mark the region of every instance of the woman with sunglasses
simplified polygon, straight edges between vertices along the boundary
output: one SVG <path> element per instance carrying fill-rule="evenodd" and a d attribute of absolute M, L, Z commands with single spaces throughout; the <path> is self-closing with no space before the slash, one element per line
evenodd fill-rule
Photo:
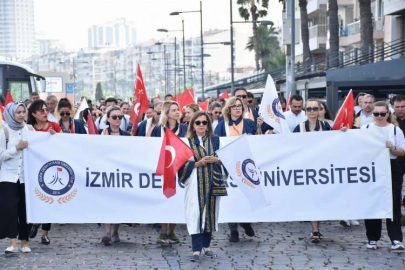
<path fill-rule="evenodd" d="M 224 181 L 219 158 L 215 156 L 215 151 L 219 150 L 219 138 L 214 136 L 209 115 L 203 111 L 199 111 L 194 114 L 189 124 L 187 135 L 189 146 L 194 151 L 195 155 L 181 167 L 178 173 L 179 179 L 185 186 L 185 207 L 187 230 L 191 236 L 192 248 L 193 253 L 190 261 L 197 262 L 203 250 L 205 257 L 213 258 L 217 256 L 211 250 L 210 245 L 212 233 L 218 229 L 218 219 L 220 196 L 227 196 L 227 193 Z"/>
<path fill-rule="evenodd" d="M 321 104 L 319 100 L 315 98 L 310 98 L 307 102 L 305 110 L 308 120 L 299 125 L 297 125 L 293 132 L 312 132 L 327 131 L 331 130 L 330 125 L 326 122 L 319 120 L 319 115 Z M 320 221 L 310 221 L 311 226 L 312 230 L 311 237 L 311 242 L 316 243 L 320 243 L 318 242 L 325 237 L 320 233 L 319 227 L 320 229 Z"/>
<path fill-rule="evenodd" d="M 124 116 L 122 112 L 120 107 L 116 105 L 111 105 L 113 106 L 108 107 L 106 113 L 106 123 L 107 127 L 103 130 L 101 130 L 100 134 L 103 135 L 113 135 L 130 136 L 130 133 L 120 128 L 121 124 L 122 119 L 123 120 Z"/>
<path fill-rule="evenodd" d="M 397 160 L 397 158 L 405 155 L 405 141 L 403 131 L 393 123 L 396 123 L 389 109 L 388 104 L 382 101 L 379 101 L 374 104 L 373 115 L 373 120 L 370 124 L 360 127 L 363 129 L 368 129 L 372 131 L 379 132 L 386 136 L 386 146 L 389 150 L 390 154 L 391 167 L 392 187 L 393 209 L 393 220 L 389 219 L 386 219 L 386 223 L 388 235 L 391 241 L 391 250 L 404 250 L 403 239 L 403 234 L 401 228 L 401 213 L 400 202 L 403 178 L 403 172 Z M 366 232 L 368 240 L 367 249 L 377 250 L 377 242 L 381 239 L 382 223 L 382 219 L 374 219 L 372 220 L 365 220 Z"/>
<path fill-rule="evenodd" d="M 121 121 L 124 116 L 121 111 L 120 107 L 116 105 L 112 105 L 107 108 L 106 113 L 107 118 L 106 121 L 107 127 L 101 131 L 101 135 L 110 136 L 130 136 L 129 132 L 120 129 Z M 120 242 L 119 231 L 118 233 L 119 228 L 119 224 L 104 224 L 104 235 L 101 241 L 105 246 L 109 246 L 113 243 Z"/>
<path fill-rule="evenodd" d="M 57 109 L 58 113 L 60 116 L 59 124 L 62 129 L 63 133 L 80 134 L 87 134 L 86 130 L 82 122 L 78 119 L 74 119 L 70 116 L 72 116 L 72 105 L 68 99 L 67 98 L 63 98 L 59 101 Z"/>
<path fill-rule="evenodd" d="M 249 119 L 244 117 L 246 107 L 243 104 L 241 98 L 237 97 L 230 97 L 227 101 L 225 106 L 222 111 L 223 119 L 219 121 L 219 122 L 215 130 L 215 135 L 222 137 L 235 136 L 240 136 L 246 134 L 255 135 L 257 127 L 255 122 Z M 239 240 L 238 223 L 229 223 L 230 233 L 231 231 L 229 241 L 232 242 L 238 242 Z M 250 223 L 240 223 L 240 226 L 244 228 L 246 235 L 252 237 L 255 235 L 254 231 Z"/>
<path fill-rule="evenodd" d="M 31 105 L 28 111 L 28 117 L 27 124 L 32 125 L 35 131 L 44 132 L 48 132 L 52 134 L 61 133 L 62 131 L 61 127 L 57 123 L 48 121 L 48 108 L 46 103 L 42 100 L 35 100 Z M 45 245 L 50 245 L 49 232 L 51 228 L 51 224 L 42 224 L 42 232 L 41 243 Z M 32 226 L 30 234 L 30 238 L 35 238 L 40 224 L 36 224 Z"/>
<path fill-rule="evenodd" d="M 209 105 L 209 111 L 212 121 L 212 127 L 214 131 L 215 129 L 218 124 L 220 118 L 222 114 L 222 107 L 221 103 L 217 102 L 214 102 Z"/>
<path fill-rule="evenodd" d="M 178 103 L 170 100 L 168 100 L 163 103 L 162 112 L 160 118 L 159 125 L 154 128 L 152 132 L 151 137 L 162 137 L 164 134 L 163 127 L 167 127 L 175 134 L 179 137 L 185 137 L 187 130 L 187 125 L 180 123 L 180 118 L 181 114 L 180 109 Z M 157 244 L 178 243 L 180 242 L 179 238 L 175 235 L 174 231 L 177 224 L 161 224 L 161 232 L 157 240 Z"/>
<path fill-rule="evenodd" d="M 1 166 L 0 175 L 0 239 L 10 238 L 10 246 L 6 248 L 5 253 L 15 253 L 19 252 L 17 245 L 17 236 L 21 243 L 21 252 L 26 253 L 32 252 L 28 245 L 29 238 L 30 226 L 26 220 L 26 212 L 24 175 L 23 166 L 24 162 L 22 150 L 28 147 L 28 142 L 22 139 L 23 130 L 31 130 L 25 123 L 26 108 L 24 103 L 10 102 L 4 110 L 4 116 L 5 120 L 4 125 L 0 131 L 0 162 Z"/>

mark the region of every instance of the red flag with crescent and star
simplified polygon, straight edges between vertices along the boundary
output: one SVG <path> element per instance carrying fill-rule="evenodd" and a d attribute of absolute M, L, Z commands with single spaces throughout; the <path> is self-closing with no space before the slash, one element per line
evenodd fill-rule
<path fill-rule="evenodd" d="M 176 194 L 176 184 L 175 182 L 176 174 L 183 164 L 194 155 L 193 150 L 188 146 L 178 137 L 169 129 L 165 127 L 164 135 L 160 153 L 160 155 L 156 171 L 156 175 L 164 175 L 163 189 L 163 193 L 168 199 Z"/>
<path fill-rule="evenodd" d="M 222 93 L 219 97 L 220 100 L 221 98 L 225 100 L 229 99 L 229 95 L 228 90 L 224 90 L 226 91 Z"/>
<path fill-rule="evenodd" d="M 130 121 L 134 122 L 133 123 L 131 134 L 135 135 L 138 127 L 138 123 L 142 114 L 146 112 L 149 108 L 149 103 L 143 79 L 142 74 L 139 63 L 138 63 L 137 67 L 136 78 L 134 95 L 136 98 L 136 100 L 133 105 L 133 109 L 130 116 Z"/>
<path fill-rule="evenodd" d="M 7 90 L 7 94 L 6 96 L 5 103 L 4 107 L 6 107 L 8 104 L 13 102 L 14 100 L 11 94 L 10 90 Z"/>
<path fill-rule="evenodd" d="M 338 112 L 333 126 L 333 130 L 339 130 L 344 127 L 351 129 L 353 127 L 354 109 L 354 99 L 352 90 L 350 90 L 344 102 Z"/>

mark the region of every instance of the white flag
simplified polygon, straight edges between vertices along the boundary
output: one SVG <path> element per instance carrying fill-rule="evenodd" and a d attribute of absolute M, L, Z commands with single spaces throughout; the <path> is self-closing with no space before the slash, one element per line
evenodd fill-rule
<path fill-rule="evenodd" d="M 273 127 L 275 132 L 280 134 L 281 133 L 289 133 L 291 132 L 284 116 L 282 108 L 273 79 L 270 74 L 268 76 L 265 89 L 262 99 L 260 108 L 259 113 L 263 118 L 264 122 Z"/>
<path fill-rule="evenodd" d="M 250 146 L 246 136 L 249 135 L 244 135 L 217 151 L 218 156 L 235 183 L 236 183 L 242 192 L 247 198 L 253 211 L 270 205 L 267 201 L 262 187 L 263 183 L 259 169 L 251 152 Z"/>
<path fill-rule="evenodd" d="M 83 97 L 78 109 L 76 112 L 76 115 L 75 113 L 74 119 L 79 119 L 80 113 L 81 112 L 86 109 L 89 108 L 88 105 L 86 98 Z"/>

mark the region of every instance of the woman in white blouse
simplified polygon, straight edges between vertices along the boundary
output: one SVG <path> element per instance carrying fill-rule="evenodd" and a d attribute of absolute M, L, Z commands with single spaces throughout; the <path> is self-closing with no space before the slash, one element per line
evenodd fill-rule
<path fill-rule="evenodd" d="M 397 160 L 397 156 L 404 156 L 405 152 L 405 140 L 403 131 L 398 127 L 393 124 L 392 116 L 387 103 L 381 101 L 374 103 L 373 116 L 373 122 L 367 125 L 362 126 L 362 129 L 368 129 L 377 132 L 383 133 L 386 137 L 386 146 L 389 150 L 390 154 L 392 185 L 393 209 L 393 219 L 387 219 L 386 223 L 388 235 L 391 241 L 391 250 L 404 250 L 404 245 L 402 244 L 403 236 L 401 225 L 401 214 L 400 201 L 403 178 L 403 172 Z M 377 249 L 377 242 L 381 239 L 382 223 L 382 219 L 374 219 L 372 220 L 365 220 L 366 233 L 368 240 L 367 248 L 373 250 Z"/>
<path fill-rule="evenodd" d="M 32 252 L 28 245 L 28 238 L 30 230 L 30 226 L 26 221 L 25 191 L 24 186 L 23 158 L 22 150 L 28 147 L 28 142 L 22 140 L 23 129 L 29 129 L 25 123 L 26 107 L 23 103 L 12 102 L 7 105 L 4 112 L 5 121 L 0 132 L 0 164 L 1 162 L 0 177 L 0 239 L 6 238 L 10 238 L 10 246 L 5 251 L 5 253 L 14 253 L 19 252 L 17 245 L 17 235 L 21 242 L 21 252 L 26 253 Z"/>

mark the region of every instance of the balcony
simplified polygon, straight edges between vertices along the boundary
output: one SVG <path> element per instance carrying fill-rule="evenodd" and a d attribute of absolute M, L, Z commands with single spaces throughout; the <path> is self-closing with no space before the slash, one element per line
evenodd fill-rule
<path fill-rule="evenodd" d="M 384 0 L 384 15 L 405 15 L 405 1 L 403 0 Z"/>
<path fill-rule="evenodd" d="M 323 8 L 325 9 L 328 2 L 328 0 L 308 0 L 307 5 L 307 13 L 309 17 L 313 12 L 319 11 L 318 10 Z"/>
<path fill-rule="evenodd" d="M 319 49 L 323 51 L 326 47 L 327 39 L 327 29 L 328 31 L 327 25 L 321 24 L 320 25 L 316 25 L 311 27 L 309 27 L 309 43 L 311 52 L 319 52 Z"/>
<path fill-rule="evenodd" d="M 346 46 L 359 43 L 361 42 L 360 31 L 361 25 L 360 20 L 349 24 L 345 27 L 341 27 L 340 30 L 340 45 L 342 46 Z M 384 37 L 384 25 L 383 20 L 384 19 L 380 18 L 378 20 L 374 21 L 373 22 L 373 39 L 376 40 L 383 39 Z"/>

